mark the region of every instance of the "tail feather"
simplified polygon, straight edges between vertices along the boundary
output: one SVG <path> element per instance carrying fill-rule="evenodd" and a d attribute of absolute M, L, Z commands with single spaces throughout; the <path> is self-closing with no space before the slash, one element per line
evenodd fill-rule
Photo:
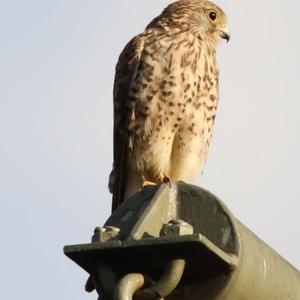
<path fill-rule="evenodd" d="M 121 204 L 141 189 L 143 181 L 139 173 L 135 171 L 129 172 L 128 176 L 124 177 L 120 176 L 115 176 L 117 175 L 114 169 L 113 169 L 109 177 L 109 191 L 113 194 L 112 201 L 112 212 Z"/>

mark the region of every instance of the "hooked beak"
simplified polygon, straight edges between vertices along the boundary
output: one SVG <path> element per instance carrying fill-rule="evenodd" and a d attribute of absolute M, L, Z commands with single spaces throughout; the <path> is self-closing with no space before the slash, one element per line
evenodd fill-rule
<path fill-rule="evenodd" d="M 230 40 L 230 33 L 226 31 L 220 30 L 220 37 L 226 40 L 227 42 L 227 44 Z"/>
<path fill-rule="evenodd" d="M 228 27 L 227 24 L 222 25 L 224 26 L 220 26 L 217 28 L 215 29 L 217 30 L 219 35 L 221 38 L 226 40 L 227 42 L 228 43 L 230 39 L 230 32 Z"/>

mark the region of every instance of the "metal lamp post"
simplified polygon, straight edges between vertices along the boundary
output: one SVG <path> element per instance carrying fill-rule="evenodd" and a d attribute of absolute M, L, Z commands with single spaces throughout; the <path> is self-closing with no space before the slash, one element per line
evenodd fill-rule
<path fill-rule="evenodd" d="M 300 273 L 236 219 L 220 200 L 209 192 L 199 187 L 182 183 L 174 183 L 144 189 L 120 206 L 110 217 L 102 228 L 96 228 L 90 244 L 65 246 L 64 253 L 90 274 L 86 287 L 89 292 L 95 288 L 99 295 L 99 299 L 108 300 L 148 299 L 231 300 L 300 300 Z"/>

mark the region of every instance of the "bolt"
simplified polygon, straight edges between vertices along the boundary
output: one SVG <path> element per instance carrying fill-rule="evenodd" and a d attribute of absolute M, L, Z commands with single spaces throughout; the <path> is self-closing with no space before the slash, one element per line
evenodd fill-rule
<path fill-rule="evenodd" d="M 115 239 L 118 237 L 120 230 L 119 228 L 112 226 L 104 226 L 104 228 L 100 227 L 96 227 L 94 231 L 94 234 L 92 238 L 92 243 L 99 242 L 104 242 Z"/>
<path fill-rule="evenodd" d="M 184 220 L 170 220 L 168 224 L 164 224 L 161 229 L 160 234 L 160 236 L 164 236 L 181 235 L 179 236 L 185 235 L 189 235 L 193 234 L 193 225 L 192 227 L 189 223 L 182 221 Z"/>

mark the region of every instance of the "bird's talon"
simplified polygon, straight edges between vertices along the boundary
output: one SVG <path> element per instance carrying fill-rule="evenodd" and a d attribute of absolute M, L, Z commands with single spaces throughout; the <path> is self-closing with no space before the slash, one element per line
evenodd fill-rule
<path fill-rule="evenodd" d="M 162 183 L 168 184 L 168 185 L 171 189 L 171 185 L 172 187 L 171 181 L 169 177 L 165 176 L 162 180 Z"/>
<path fill-rule="evenodd" d="M 163 183 L 167 184 L 169 187 L 170 188 L 172 188 L 172 182 L 169 177 L 165 177 L 163 181 Z"/>

